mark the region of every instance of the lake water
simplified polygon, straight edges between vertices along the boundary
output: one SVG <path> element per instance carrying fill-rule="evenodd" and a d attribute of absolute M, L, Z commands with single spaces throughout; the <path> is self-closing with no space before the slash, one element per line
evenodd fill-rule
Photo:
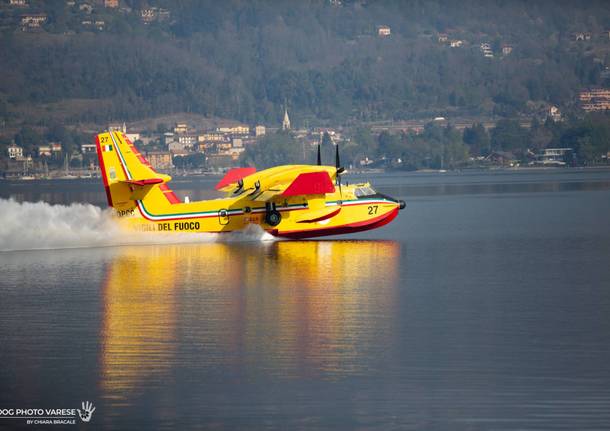
<path fill-rule="evenodd" d="M 255 235 L 191 244 L 139 245 L 66 249 L 0 252 L 0 408 L 77 408 L 87 399 L 97 407 L 89 426 L 95 429 L 350 430 L 358 429 L 487 430 L 559 429 L 574 430 L 610 429 L 610 170 L 559 170 L 371 176 L 377 190 L 407 201 L 407 207 L 391 224 L 376 231 L 316 241 L 266 241 Z M 105 205 L 99 182 L 54 182 L 0 182 L 0 197 L 63 204 L 82 202 Z M 19 204 L 0 200 L 0 222 L 12 227 L 0 249 L 30 247 L 31 240 L 19 243 L 41 216 L 49 230 L 34 233 L 47 245 L 66 229 L 47 207 L 25 214 L 11 214 Z M 172 182 L 178 193 L 196 199 L 208 196 L 215 179 L 182 179 Z M 22 419 L 0 419 L 0 428 L 28 427 Z M 83 211 L 82 207 L 64 207 L 66 213 Z"/>

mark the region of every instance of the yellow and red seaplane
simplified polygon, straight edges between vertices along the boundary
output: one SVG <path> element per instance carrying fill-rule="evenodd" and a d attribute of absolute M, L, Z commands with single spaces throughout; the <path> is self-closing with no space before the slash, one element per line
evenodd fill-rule
<path fill-rule="evenodd" d="M 259 171 L 254 168 L 236 168 L 229 171 L 216 186 L 217 190 L 227 193 L 225 198 L 188 202 L 182 202 L 168 186 L 171 176 L 156 172 L 134 145 L 121 132 L 104 132 L 96 136 L 96 144 L 103 181 L 109 205 L 115 210 L 115 214 L 131 229 L 143 231 L 168 232 L 229 232 L 243 229 L 250 224 L 258 224 L 266 231 L 278 237 L 303 238 L 350 233 L 377 228 L 393 220 L 406 203 L 373 191 L 369 183 L 341 185 L 341 175 L 345 170 L 340 166 L 338 146 L 336 150 L 336 166 L 322 166 L 318 147 L 318 165 L 285 165 Z"/>

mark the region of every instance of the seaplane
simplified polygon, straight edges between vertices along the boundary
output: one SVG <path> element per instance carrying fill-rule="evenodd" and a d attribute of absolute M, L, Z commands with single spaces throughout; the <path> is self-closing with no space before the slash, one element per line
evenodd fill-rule
<path fill-rule="evenodd" d="M 171 179 L 168 175 L 156 172 L 135 145 L 122 132 L 111 131 L 97 134 L 95 141 L 103 183 L 109 205 L 122 225 L 131 230 L 154 232 L 199 232 L 216 233 L 242 230 L 254 223 L 276 237 L 299 239 L 358 232 L 378 228 L 392 221 L 406 203 L 377 192 L 368 183 L 342 184 L 341 177 L 345 170 L 340 163 L 338 144 L 335 155 L 335 166 L 322 165 L 319 145 L 317 155 L 317 165 L 283 165 L 259 171 L 252 167 L 233 168 L 219 181 L 215 188 L 226 195 L 222 198 L 196 201 L 180 200 L 168 185 Z"/>

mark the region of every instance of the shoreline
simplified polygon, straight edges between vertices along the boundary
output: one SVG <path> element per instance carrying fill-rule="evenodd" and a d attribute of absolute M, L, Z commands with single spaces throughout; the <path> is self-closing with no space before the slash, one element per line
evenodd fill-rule
<path fill-rule="evenodd" d="M 573 171 L 610 171 L 610 165 L 599 165 L 595 166 L 555 167 L 533 166 L 505 167 L 470 167 L 466 168 L 449 170 L 439 169 L 424 169 L 408 171 L 396 169 L 357 169 L 347 170 L 347 175 L 358 175 L 387 174 L 391 175 L 404 174 L 414 175 L 421 174 L 454 174 L 474 172 L 484 173 L 505 172 L 564 172 Z M 11 182 L 28 182 L 51 181 L 77 181 L 100 180 L 101 176 L 93 175 L 78 176 L 68 175 L 54 177 L 52 176 L 39 177 L 33 176 L 27 176 L 7 178 L 0 178 L 0 181 Z M 169 173 L 173 179 L 200 177 L 220 177 L 225 174 L 221 172 L 187 172 L 183 174 Z"/>

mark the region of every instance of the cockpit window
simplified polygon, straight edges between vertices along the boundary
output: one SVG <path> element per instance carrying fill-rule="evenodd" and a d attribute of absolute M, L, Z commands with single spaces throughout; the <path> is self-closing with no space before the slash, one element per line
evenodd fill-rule
<path fill-rule="evenodd" d="M 376 194 L 375 190 L 370 187 L 366 186 L 362 187 L 357 187 L 354 192 L 356 197 L 362 197 L 374 195 Z"/>

